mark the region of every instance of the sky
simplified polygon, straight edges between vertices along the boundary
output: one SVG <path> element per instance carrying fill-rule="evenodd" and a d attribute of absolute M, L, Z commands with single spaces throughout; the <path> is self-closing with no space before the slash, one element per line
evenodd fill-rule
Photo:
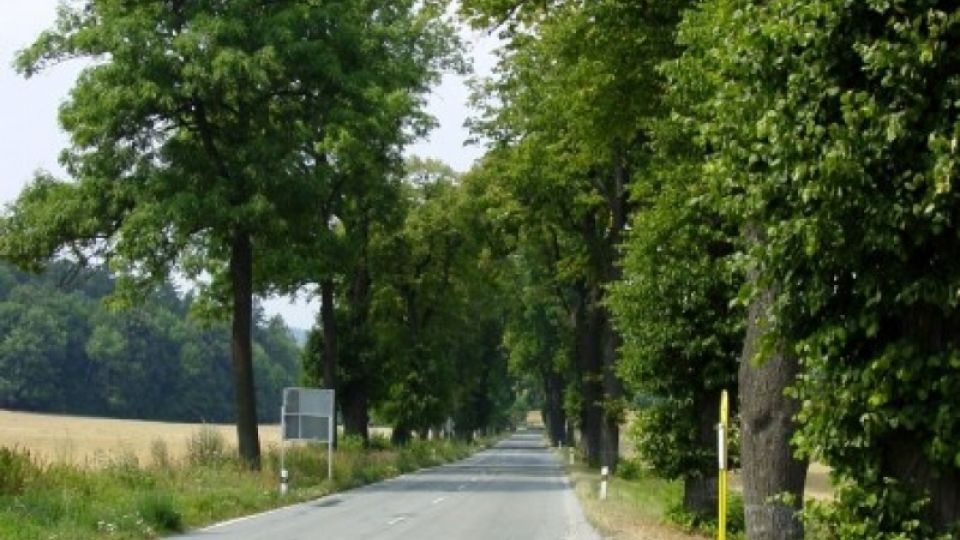
<path fill-rule="evenodd" d="M 57 111 L 84 65 L 82 61 L 73 61 L 50 68 L 29 79 L 22 78 L 11 66 L 15 52 L 30 44 L 40 32 L 53 25 L 58 0 L 0 0 L 0 207 L 11 203 L 37 170 L 45 170 L 62 177 L 64 173 L 57 160 L 60 150 L 68 144 L 68 137 L 58 126 Z M 463 145 L 468 134 L 463 125 L 468 116 L 466 77 L 447 73 L 429 98 L 428 111 L 437 118 L 439 125 L 428 138 L 410 147 L 407 154 L 438 159 L 461 171 L 465 171 L 483 152 L 479 147 Z M 308 290 L 296 298 L 266 298 L 263 305 L 269 315 L 280 314 L 291 327 L 312 328 L 320 303 L 310 299 Z M 473 59 L 475 75 L 489 75 L 494 63 L 493 51 L 497 43 L 495 38 L 480 32 L 461 30 L 467 45 L 467 55 Z"/>

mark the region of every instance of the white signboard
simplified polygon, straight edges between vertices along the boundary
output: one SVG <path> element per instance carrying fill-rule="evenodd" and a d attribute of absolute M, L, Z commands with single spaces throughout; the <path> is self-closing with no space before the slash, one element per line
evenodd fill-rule
<path fill-rule="evenodd" d="M 283 397 L 282 435 L 284 440 L 303 440 L 321 442 L 330 442 L 332 438 L 334 411 L 334 390 L 325 389 L 295 388 L 284 388 Z"/>
<path fill-rule="evenodd" d="M 334 389 L 323 389 L 291 387 L 283 389 L 283 404 L 281 412 L 281 494 L 286 493 L 289 476 L 285 468 L 285 460 L 284 441 L 310 441 L 328 444 L 328 477 L 332 477 L 332 449 L 335 425 L 335 408 Z"/>

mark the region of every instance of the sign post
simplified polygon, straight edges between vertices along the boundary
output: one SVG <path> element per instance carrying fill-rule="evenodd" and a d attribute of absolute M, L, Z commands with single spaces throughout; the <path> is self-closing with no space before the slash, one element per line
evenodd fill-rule
<path fill-rule="evenodd" d="M 728 407 L 728 394 L 726 390 L 722 390 L 721 394 L 720 409 L 720 422 L 718 425 L 718 459 L 719 463 L 718 480 L 718 540 L 726 540 L 727 502 L 727 465 L 728 461 L 727 454 Z"/>
<path fill-rule="evenodd" d="M 283 403 L 281 411 L 281 477 L 280 492 L 285 495 L 289 481 L 289 475 L 285 465 L 285 441 L 299 441 L 326 442 L 328 451 L 328 478 L 332 478 L 333 443 L 335 426 L 334 419 L 334 390 L 290 387 L 283 390 Z"/>

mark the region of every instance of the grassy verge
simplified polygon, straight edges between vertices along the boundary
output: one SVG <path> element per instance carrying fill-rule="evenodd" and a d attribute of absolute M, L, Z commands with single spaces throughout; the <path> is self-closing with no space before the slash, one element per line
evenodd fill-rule
<path fill-rule="evenodd" d="M 608 487 L 608 498 L 604 501 L 599 500 L 600 475 L 598 471 L 589 469 L 579 462 L 567 468 L 570 478 L 588 521 L 606 538 L 617 540 L 685 540 L 711 538 L 709 534 L 690 530 L 672 522 L 677 516 L 670 515 L 681 501 L 682 489 L 680 482 L 670 482 L 655 477 L 646 470 L 630 467 L 629 477 L 611 477 Z"/>
<path fill-rule="evenodd" d="M 91 469 L 63 463 L 42 463 L 23 450 L 0 448 L 0 538 L 11 540 L 44 540 L 131 539 L 150 538 L 190 529 L 221 520 L 310 499 L 418 469 L 465 457 L 477 447 L 453 441 L 414 442 L 404 448 L 391 448 L 381 440 L 371 449 L 365 449 L 356 441 L 344 440 L 334 457 L 333 480 L 327 480 L 326 449 L 303 447 L 287 450 L 287 467 L 291 475 L 290 491 L 286 497 L 278 496 L 279 455 L 275 448 L 264 453 L 262 472 L 251 472 L 241 468 L 220 434 L 211 430 L 201 430 L 191 440 L 187 456 L 181 461 L 170 460 L 163 443 L 155 443 L 150 464 L 140 464 L 135 456 L 115 459 L 101 468 Z"/>

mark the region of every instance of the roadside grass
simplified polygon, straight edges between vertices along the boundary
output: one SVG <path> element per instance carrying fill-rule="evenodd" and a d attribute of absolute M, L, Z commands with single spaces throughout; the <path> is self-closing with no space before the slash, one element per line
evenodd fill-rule
<path fill-rule="evenodd" d="M 678 481 L 668 481 L 655 477 L 647 470 L 637 466 L 628 465 L 626 475 L 611 477 L 608 486 L 608 497 L 604 502 L 599 499 L 600 474 L 598 470 L 588 468 L 579 460 L 575 465 L 566 467 L 575 492 L 584 510 L 585 516 L 604 538 L 616 540 L 686 540 L 711 538 L 710 532 L 700 531 L 677 524 L 676 508 L 680 505 L 682 494 L 682 484 Z M 731 534 L 730 539 L 739 538 Z M 566 464 L 567 453 L 563 457 Z"/>
<path fill-rule="evenodd" d="M 173 459 L 160 442 L 153 444 L 150 463 L 143 463 L 133 454 L 117 457 L 100 467 L 84 467 L 70 463 L 47 462 L 20 448 L 0 448 L 0 538 L 7 540 L 81 540 L 153 538 L 203 526 L 218 521 L 307 500 L 468 456 L 478 446 L 454 441 L 415 441 L 397 449 L 380 440 L 367 450 L 356 440 L 342 439 L 333 461 L 333 479 L 327 480 L 326 447 L 299 446 L 288 449 L 286 464 L 290 474 L 290 492 L 282 497 L 278 494 L 279 452 L 275 446 L 265 449 L 262 471 L 245 471 L 219 432 L 203 428 L 192 436 L 187 454 L 181 459 Z"/>

